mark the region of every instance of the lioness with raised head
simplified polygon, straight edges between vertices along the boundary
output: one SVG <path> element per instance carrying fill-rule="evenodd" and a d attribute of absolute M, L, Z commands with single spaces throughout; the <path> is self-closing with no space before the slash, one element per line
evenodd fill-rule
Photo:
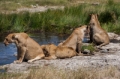
<path fill-rule="evenodd" d="M 109 44 L 109 37 L 106 31 L 100 26 L 100 22 L 98 21 L 97 14 L 92 14 L 91 17 L 88 27 L 89 30 L 90 28 L 90 42 L 92 42 L 97 45 L 100 45 L 97 47 L 99 47 Z"/>
<path fill-rule="evenodd" d="M 47 54 L 47 57 L 44 58 L 49 60 L 50 59 L 64 58 L 70 58 L 74 56 L 76 56 L 77 53 L 76 52 L 73 48 L 69 47 L 65 47 L 57 46 L 53 44 L 49 44 L 45 45 L 41 45 L 42 48 L 45 53 Z M 47 52 L 48 53 L 46 53 L 46 52 Z"/>
<path fill-rule="evenodd" d="M 64 41 L 58 44 L 58 46 L 62 46 L 65 47 L 63 46 L 67 47 L 71 47 L 78 52 L 78 55 L 83 55 L 81 52 L 82 42 L 84 38 L 84 36 L 87 32 L 88 28 L 87 29 L 87 25 L 83 25 L 75 29 L 69 37 Z"/>
<path fill-rule="evenodd" d="M 13 62 L 16 63 L 20 63 L 24 60 L 28 60 L 26 61 L 30 62 L 43 58 L 45 56 L 42 49 L 40 45 L 32 39 L 25 33 L 12 33 L 7 36 L 5 38 L 4 42 L 5 46 L 11 43 L 15 43 L 17 47 L 17 60 Z"/>

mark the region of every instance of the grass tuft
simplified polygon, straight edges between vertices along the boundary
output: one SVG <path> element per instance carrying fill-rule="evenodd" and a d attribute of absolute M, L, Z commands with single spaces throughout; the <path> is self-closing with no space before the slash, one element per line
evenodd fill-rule
<path fill-rule="evenodd" d="M 113 66 L 109 66 L 102 68 L 79 68 L 76 72 L 75 70 L 59 69 L 56 68 L 51 66 L 46 66 L 44 67 L 30 68 L 30 72 L 26 73 L 0 73 L 0 79 L 107 79 L 105 78 L 110 79 L 120 79 L 120 72 L 118 68 Z"/>

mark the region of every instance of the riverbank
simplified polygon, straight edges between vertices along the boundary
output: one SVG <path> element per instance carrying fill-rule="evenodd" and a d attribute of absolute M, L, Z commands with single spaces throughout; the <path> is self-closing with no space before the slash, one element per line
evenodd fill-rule
<path fill-rule="evenodd" d="M 17 0 L 1 0 L 0 3 L 1 3 L 0 6 L 0 11 L 4 13 L 8 13 L 11 12 L 9 13 L 16 12 L 18 11 L 19 13 L 18 9 L 22 10 L 23 9 L 24 11 L 24 8 L 28 8 L 27 11 L 28 9 L 37 8 L 39 6 L 44 6 L 42 7 L 47 6 L 69 6 L 81 4 L 85 3 L 90 4 L 96 5 L 101 4 L 105 4 L 109 1 L 107 0 L 19 0 L 21 1 Z M 119 0 L 114 0 L 114 2 L 120 2 Z M 33 9 L 32 13 L 34 11 Z"/>
<path fill-rule="evenodd" d="M 3 73 L 0 73 L 1 74 L 0 78 L 4 78 L 8 79 L 13 78 L 21 78 L 19 79 L 26 78 L 33 79 L 31 78 L 39 79 L 37 78 L 45 79 L 49 79 L 54 78 L 56 79 L 56 75 L 55 77 L 56 74 L 58 79 L 58 77 L 61 79 L 77 79 L 81 78 L 83 79 L 88 78 L 86 79 L 93 78 L 91 79 L 105 78 L 110 79 L 114 78 L 118 79 L 120 78 L 119 73 L 120 75 L 120 66 L 119 68 L 120 62 L 120 47 L 119 49 L 120 43 L 120 35 L 119 35 L 112 33 L 108 33 L 111 41 L 110 44 L 107 45 L 100 48 L 99 51 L 94 51 L 94 55 L 90 56 L 76 56 L 72 58 L 63 59 L 49 60 L 44 60 L 44 59 L 36 61 L 32 63 L 22 62 L 24 63 L 18 64 L 13 64 L 15 63 L 8 64 L 1 66 L 0 65 L 0 69 L 3 69 L 7 72 Z M 66 74 L 66 73 L 70 73 L 71 74 Z"/>

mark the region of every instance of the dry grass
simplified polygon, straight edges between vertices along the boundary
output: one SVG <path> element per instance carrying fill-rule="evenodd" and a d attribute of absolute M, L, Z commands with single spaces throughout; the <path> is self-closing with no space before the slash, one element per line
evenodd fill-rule
<path fill-rule="evenodd" d="M 1 73 L 0 75 L 0 79 L 120 79 L 120 70 L 119 72 L 118 68 L 112 66 L 111 68 L 111 66 L 103 68 L 94 68 L 96 69 L 90 68 L 92 69 L 85 68 L 81 68 L 76 71 L 70 70 L 62 70 L 52 67 L 44 66 L 46 67 L 39 68 L 35 69 L 37 68 L 31 68 L 29 73 L 20 74 L 16 73 L 18 74 L 12 73 Z"/>
<path fill-rule="evenodd" d="M 58 5 L 56 6 L 60 5 L 67 6 L 79 4 L 84 2 L 87 3 L 94 3 L 98 2 L 99 3 L 103 3 L 101 4 L 108 2 L 108 0 L 0 0 L 0 11 L 14 11 L 18 9 L 18 8 L 31 7 L 31 5 L 36 6 L 36 5 L 40 6 L 51 5 L 51 6 Z M 119 0 L 114 0 L 114 2 L 120 2 Z"/>

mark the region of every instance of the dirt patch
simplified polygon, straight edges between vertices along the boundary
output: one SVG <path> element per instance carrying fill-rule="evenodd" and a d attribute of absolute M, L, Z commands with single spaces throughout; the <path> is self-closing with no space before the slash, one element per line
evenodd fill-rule
<path fill-rule="evenodd" d="M 12 11 L 4 11 L 1 13 L 11 14 L 9 13 L 14 13 L 27 12 L 33 13 L 36 12 L 43 12 L 49 10 L 47 9 L 54 10 L 59 9 L 63 10 L 64 8 L 64 6 L 34 6 L 32 4 L 30 8 L 24 7 L 16 9 L 18 10 Z"/>

